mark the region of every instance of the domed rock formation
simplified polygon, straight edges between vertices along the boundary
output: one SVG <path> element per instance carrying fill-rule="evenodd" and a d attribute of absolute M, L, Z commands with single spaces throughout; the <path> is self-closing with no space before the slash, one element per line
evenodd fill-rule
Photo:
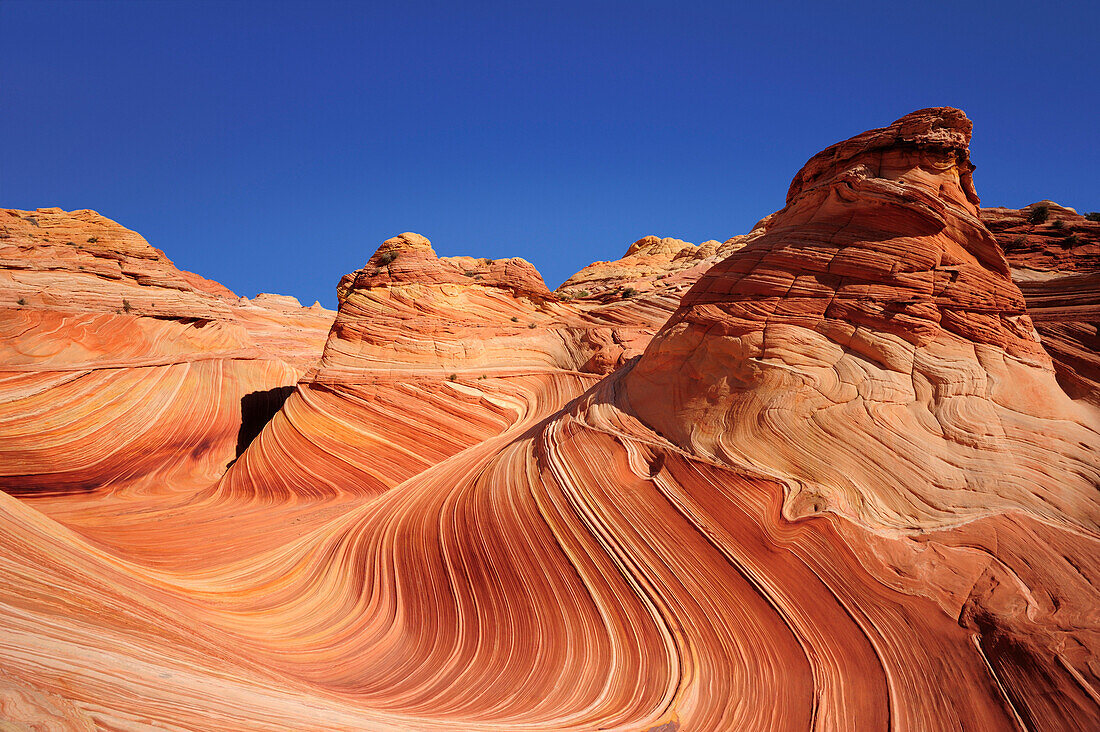
<path fill-rule="evenodd" d="M 981 210 L 981 218 L 1000 243 L 1011 266 L 1013 280 L 1021 289 L 1046 351 L 1052 356 L 1059 382 L 1069 395 L 1100 405 L 1100 235 L 1100 222 L 1093 221 L 1051 201 L 1041 201 L 1019 210 L 1003 208 L 986 208 Z"/>
<path fill-rule="evenodd" d="M 723 242 L 712 240 L 696 245 L 671 237 L 646 236 L 633 243 L 621 259 L 610 262 L 595 262 L 585 267 L 565 281 L 556 291 L 562 295 L 605 302 L 622 296 L 623 291 L 648 293 L 652 292 L 658 296 L 681 292 L 684 284 L 693 282 L 715 263 L 728 256 L 762 233 L 766 224 L 766 220 L 758 223 L 750 234 L 735 236 Z"/>
<path fill-rule="evenodd" d="M 258 302 L 241 306 L 236 295 L 217 283 L 177 268 L 139 235 L 92 211 L 67 212 L 54 208 L 34 212 L 0 209 L 0 488 L 20 494 L 67 494 L 142 486 L 193 488 L 213 481 L 232 458 L 242 418 L 242 399 L 249 394 L 291 384 L 318 359 L 333 314 Z"/>
<path fill-rule="evenodd" d="M 217 493 L 238 496 L 337 496 L 344 493 L 376 495 L 468 448 L 522 424 L 528 425 L 550 414 L 640 351 L 671 309 L 671 304 L 620 303 L 608 305 L 562 301 L 550 292 L 533 266 L 519 258 L 500 260 L 437 256 L 428 238 L 408 232 L 383 242 L 362 269 L 345 276 L 338 285 L 339 311 L 317 370 L 301 382 L 282 410 L 219 484 Z"/>
<path fill-rule="evenodd" d="M 1094 492 L 1100 480 L 1095 414 L 1071 402 L 1060 388 L 995 239 L 981 223 L 967 149 L 972 125 L 958 110 L 934 109 L 910 114 L 889 127 L 865 133 L 815 155 L 793 180 L 785 208 L 773 218 L 766 234 L 714 268 L 693 287 L 626 381 L 628 398 L 640 416 L 666 436 L 696 453 L 789 479 L 788 516 L 833 510 L 881 527 L 910 528 L 948 524 L 1000 509 L 1026 508 L 1048 519 L 1092 527 L 1098 515 Z"/>
<path fill-rule="evenodd" d="M 340 281 L 340 308 L 322 359 L 216 486 L 184 495 L 131 493 L 48 516 L 0 492 L 0 701 L 23 722 L 193 729 L 641 730 L 828 729 L 1095 729 L 1098 721 L 1097 411 L 1062 394 L 995 239 L 980 222 L 968 160 L 969 122 L 957 109 L 924 110 L 815 155 L 795 180 L 787 206 L 742 248 L 701 277 L 655 339 L 649 335 L 675 301 L 674 288 L 599 301 L 556 298 L 524 263 L 436 257 L 427 239 L 408 234 L 386 241 L 364 268 Z"/>

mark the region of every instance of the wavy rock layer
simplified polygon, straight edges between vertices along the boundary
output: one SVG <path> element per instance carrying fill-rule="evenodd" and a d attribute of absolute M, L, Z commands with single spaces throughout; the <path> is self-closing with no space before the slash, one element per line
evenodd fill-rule
<path fill-rule="evenodd" d="M 133 487 L 194 489 L 214 481 L 234 457 L 249 396 L 292 384 L 317 360 L 334 314 L 316 306 L 304 310 L 293 299 L 262 296 L 248 304 L 217 283 L 178 269 L 140 236 L 91 211 L 64 212 L 57 208 L 30 212 L 0 209 L 0 488 L 16 494 L 53 494 Z"/>
<path fill-rule="evenodd" d="M 628 380 L 631 403 L 659 432 L 702 455 L 792 479 L 791 516 L 834 510 L 881 527 L 924 529 L 981 515 L 993 508 L 1025 508 L 1049 519 L 1089 525 L 1096 519 L 1095 490 L 1097 483 L 1095 412 L 1071 401 L 1059 387 L 998 244 L 980 220 L 967 149 L 971 124 L 959 111 L 945 110 L 915 114 L 832 147 L 812 158 L 792 182 L 787 207 L 775 215 L 765 235 L 714 268 L 686 294 L 678 311 L 650 346 Z"/>
<path fill-rule="evenodd" d="M 275 419 L 218 486 L 218 493 L 286 499 L 292 496 L 331 497 L 346 493 L 376 496 L 468 448 L 517 426 L 547 417 L 641 351 L 676 304 L 672 294 L 608 304 L 563 302 L 548 290 L 536 270 L 522 259 L 496 260 L 437 257 L 427 238 L 408 232 L 383 243 L 364 268 L 343 278 L 338 288 L 341 306 L 317 371 L 302 382 Z"/>
<path fill-rule="evenodd" d="M 756 224 L 752 233 L 733 237 L 723 242 L 712 240 L 696 245 L 678 239 L 647 236 L 633 243 L 621 259 L 610 262 L 599 261 L 587 266 L 565 281 L 556 291 L 565 297 L 604 302 L 622 299 L 624 290 L 628 293 L 656 293 L 677 292 L 685 283 L 690 284 L 697 280 L 709 267 L 738 250 L 764 231 L 768 218 Z"/>
<path fill-rule="evenodd" d="M 1029 312 L 1041 336 L 1045 349 L 1052 357 L 1059 382 L 1069 395 L 1100 405 L 1100 253 L 1100 222 L 1091 221 L 1069 209 L 1044 200 L 1020 210 L 1000 208 L 981 209 L 981 217 L 1000 242 L 1013 269 L 1012 275 L 1025 297 Z"/>
<path fill-rule="evenodd" d="M 823 152 L 797 176 L 786 208 L 741 250 L 701 277 L 657 337 L 649 337 L 679 299 L 672 288 L 601 303 L 553 296 L 522 260 L 439 259 L 422 236 L 396 236 L 340 285 L 340 309 L 321 360 L 225 476 L 208 490 L 167 496 L 133 491 L 104 502 L 73 501 L 47 518 L 32 504 L 0 493 L 0 705 L 20 722 L 120 729 L 725 730 L 745 729 L 1088 730 L 1098 725 L 1097 413 L 1061 392 L 993 235 L 982 225 L 969 175 L 969 121 L 955 109 L 922 111 Z"/>

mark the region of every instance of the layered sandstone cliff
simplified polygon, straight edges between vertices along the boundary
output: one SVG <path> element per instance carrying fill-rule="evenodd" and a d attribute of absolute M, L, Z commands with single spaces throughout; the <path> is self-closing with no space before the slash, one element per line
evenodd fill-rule
<path fill-rule="evenodd" d="M 1042 339 L 1045 350 L 1052 356 L 1060 385 L 1072 396 L 1100 405 L 1100 223 L 1050 201 L 1040 201 L 1023 209 L 989 208 L 981 209 L 981 218 L 1000 243 L 1012 268 L 1012 277 L 1023 293 L 1031 316 Z"/>
<path fill-rule="evenodd" d="M 492 260 L 467 257 L 438 258 L 428 239 L 410 231 L 383 242 L 363 268 L 342 278 L 338 288 L 340 308 L 317 370 L 301 383 L 276 418 L 216 488 L 219 495 L 280 496 L 335 496 L 345 493 L 373 495 L 383 492 L 467 448 L 554 412 L 642 350 L 675 304 L 671 295 L 607 303 L 565 300 L 550 292 L 533 266 L 521 259 Z"/>
<path fill-rule="evenodd" d="M 242 421 L 242 401 L 251 394 L 293 384 L 319 357 L 333 314 L 317 306 L 309 309 L 261 296 L 250 304 L 217 283 L 177 268 L 139 235 L 92 211 L 65 212 L 55 208 L 32 212 L 0 209 L 0 488 L 18 494 L 51 494 L 143 486 L 193 488 L 213 481 L 234 457 Z"/>
<path fill-rule="evenodd" d="M 969 120 L 958 110 L 929 108 L 814 155 L 793 181 L 786 206 L 712 268 L 691 244 L 645 239 L 617 263 L 596 265 L 554 294 L 525 261 L 438 257 L 426 239 L 410 232 L 389 240 L 339 286 L 340 307 L 320 359 L 220 481 L 167 498 L 155 490 L 67 496 L 48 505 L 0 494 L 0 707 L 19 721 L 87 728 L 504 730 L 1094 729 L 1100 721 L 1098 550 L 1100 418 L 1095 408 L 1064 393 L 995 235 L 985 226 L 971 178 Z M 583 284 L 603 294 L 568 297 Z M 149 391 L 170 406 L 184 400 Z M 176 406 L 181 429 L 194 422 Z"/>

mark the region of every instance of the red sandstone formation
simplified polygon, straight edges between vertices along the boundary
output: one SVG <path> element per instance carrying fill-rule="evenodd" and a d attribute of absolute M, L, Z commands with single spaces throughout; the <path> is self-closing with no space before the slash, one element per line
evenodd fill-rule
<path fill-rule="evenodd" d="M 671 296 L 601 303 L 563 301 L 548 290 L 536 270 L 523 259 L 492 260 L 467 257 L 439 258 L 425 237 L 407 232 L 384 242 L 361 270 L 343 277 L 338 288 L 340 308 L 318 369 L 305 380 L 252 448 L 231 469 L 215 490 L 218 495 L 310 496 L 377 495 L 472 447 L 516 427 L 550 415 L 632 357 L 638 355 L 675 305 Z"/>
<path fill-rule="evenodd" d="M 713 240 L 696 245 L 678 239 L 647 236 L 633 243 L 621 259 L 611 262 L 596 262 L 587 266 L 568 279 L 556 291 L 566 297 L 604 302 L 621 298 L 623 291 L 662 294 L 669 292 L 680 293 L 685 284 L 693 283 L 712 265 L 724 259 L 762 233 L 768 218 L 756 225 L 752 233 L 733 237 L 723 243 Z"/>
<path fill-rule="evenodd" d="M 15 495 L 117 489 L 132 486 L 190 489 L 211 483 L 234 457 L 242 421 L 242 401 L 250 394 L 292 384 L 318 359 L 333 313 L 261 295 L 251 305 L 217 283 L 180 269 L 139 235 L 92 211 L 64 212 L 57 208 L 32 211 L 0 210 L 0 485 Z"/>
<path fill-rule="evenodd" d="M 1100 269 L 1100 222 L 1089 220 L 1072 209 L 1061 206 L 1051 201 L 1041 201 L 1018 210 L 1005 208 L 983 208 L 980 212 L 981 220 L 1002 245 L 1006 257 L 1013 268 L 1066 273 L 1077 271 L 1093 272 Z"/>
<path fill-rule="evenodd" d="M 645 239 L 618 262 L 586 268 L 569 287 L 629 287 L 658 272 L 694 285 L 674 312 L 679 286 L 570 299 L 551 294 L 526 261 L 438 258 L 425 238 L 407 233 L 385 242 L 362 269 L 340 281 L 340 309 L 320 361 L 222 479 L 205 490 L 164 495 L 150 488 L 103 497 L 98 488 L 45 503 L 0 496 L 0 710 L 21 723 L 85 729 L 739 730 L 743 729 L 1092 730 L 1100 724 L 1097 600 L 1100 418 L 1095 408 L 1062 392 L 996 239 L 981 221 L 969 163 L 970 123 L 959 110 L 931 108 L 841 143 L 812 158 L 792 184 L 786 207 L 703 276 L 676 259 L 692 245 Z M 82 445 L 117 434 L 96 421 Z"/>
<path fill-rule="evenodd" d="M 969 696 L 950 718 L 934 714 L 935 727 L 1009 728 L 1014 719 L 1028 728 L 1088 728 L 1095 724 L 1097 625 L 1087 619 L 1098 598 L 1092 587 L 1078 594 L 1085 558 L 1097 556 L 1100 421 L 1095 409 L 1072 401 L 1059 387 L 995 238 L 981 223 L 968 154 L 971 123 L 957 110 L 931 108 L 827 149 L 810 160 L 793 181 L 785 208 L 775 216 L 765 235 L 707 273 L 685 297 L 679 309 L 625 379 L 624 403 L 647 424 L 689 453 L 783 486 L 783 516 L 797 522 L 828 514 L 878 536 L 867 547 L 877 554 L 892 535 L 901 547 L 934 532 L 940 545 L 966 546 L 974 554 L 864 567 L 909 585 L 909 591 L 933 599 L 973 635 L 952 642 L 944 635 L 878 652 L 889 680 L 896 670 L 886 656 L 934 667 L 977 648 L 977 663 L 990 674 L 952 675 L 951 690 Z M 943 688 L 944 678 L 907 681 L 906 715 L 915 714 Z M 1050 547 L 1059 558 L 1032 564 L 1025 556 Z M 895 641 L 880 629 L 869 635 L 889 648 Z M 1063 647 L 1075 648 L 1075 662 L 1060 656 Z M 981 691 L 992 678 L 1000 693 Z"/>
<path fill-rule="evenodd" d="M 1023 292 L 1030 314 L 1042 339 L 1045 350 L 1052 356 L 1060 384 L 1070 396 L 1100 403 L 1100 224 L 1050 201 L 1041 201 L 1020 210 L 1001 208 L 981 209 L 981 218 L 1000 243 L 1011 266 L 1013 279 Z"/>

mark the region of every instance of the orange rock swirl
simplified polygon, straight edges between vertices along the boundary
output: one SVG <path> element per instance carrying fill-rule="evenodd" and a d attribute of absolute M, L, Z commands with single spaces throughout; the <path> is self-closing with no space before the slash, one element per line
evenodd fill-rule
<path fill-rule="evenodd" d="M 340 287 L 341 307 L 322 360 L 216 487 L 197 496 L 126 495 L 106 510 L 90 501 L 55 520 L 0 493 L 0 706 L 24 721 L 67 721 L 75 728 L 523 730 L 1094 729 L 1100 717 L 1098 665 L 1095 411 L 1061 393 L 995 245 L 976 218 L 965 148 L 970 126 L 958 110 L 925 110 L 812 159 L 766 233 L 705 276 L 639 360 L 626 360 L 675 299 L 667 290 L 599 305 L 551 298 L 518 266 L 438 259 L 421 236 L 392 239 Z"/>
<path fill-rule="evenodd" d="M 816 155 L 793 181 L 786 208 L 775 215 L 766 234 L 714 268 L 693 287 L 627 379 L 627 397 L 637 413 L 666 436 L 700 454 L 783 478 L 789 491 L 785 512 L 794 517 L 831 509 L 877 526 L 901 529 L 944 525 L 1009 508 L 1025 508 L 1051 520 L 1094 529 L 1099 515 L 1094 492 L 1100 481 L 1098 422 L 1094 411 L 1069 400 L 1059 386 L 996 241 L 980 222 L 967 148 L 972 125 L 959 110 L 933 109 L 913 113 L 886 128 L 865 133 Z"/>

